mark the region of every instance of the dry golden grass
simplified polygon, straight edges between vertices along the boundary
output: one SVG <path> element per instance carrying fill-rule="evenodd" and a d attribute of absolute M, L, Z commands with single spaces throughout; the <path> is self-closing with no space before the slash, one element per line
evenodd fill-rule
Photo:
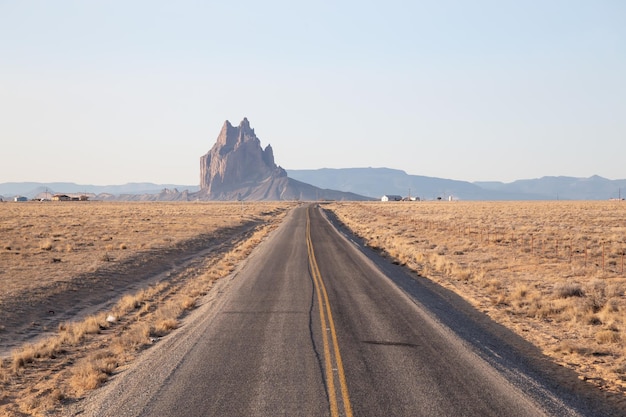
<path fill-rule="evenodd" d="M 607 390 L 626 393 L 626 275 L 624 269 L 624 254 L 626 250 L 626 203 L 613 201 L 600 202 L 459 202 L 335 203 L 326 206 L 347 226 L 370 245 L 397 263 L 404 265 L 454 291 L 499 322 L 514 330 L 562 364 L 576 370 L 584 378 Z"/>
<path fill-rule="evenodd" d="M 10 203 L 0 204 L 0 263 L 4 266 L 0 270 L 0 300 L 27 293 L 43 282 L 32 276 L 44 277 L 47 286 L 57 282 L 62 284 L 70 277 L 79 273 L 94 271 L 111 261 L 118 262 L 126 258 L 155 249 L 172 247 L 191 238 L 205 234 L 225 234 L 231 228 L 240 226 L 243 222 L 270 217 L 277 208 L 276 204 L 207 203 L 116 203 L 94 202 L 31 202 L 18 204 Z"/>
<path fill-rule="evenodd" d="M 179 326 L 181 318 L 209 291 L 214 281 L 231 273 L 269 231 L 275 228 L 292 204 L 286 203 L 233 204 L 161 203 L 64 203 L 30 204 L 0 204 L 0 239 L 6 239 L 2 260 L 14 257 L 8 264 L 10 271 L 0 271 L 0 285 L 6 285 L 10 292 L 0 295 L 0 314 L 3 308 L 2 297 L 17 297 L 32 302 L 49 289 L 48 275 L 51 282 L 71 280 L 106 263 L 117 262 L 122 258 L 142 254 L 156 262 L 173 247 L 183 247 L 199 236 L 205 236 L 202 241 L 216 242 L 222 249 L 204 254 L 198 263 L 167 273 L 167 279 L 131 293 L 118 293 L 119 300 L 109 310 L 60 324 L 55 334 L 17 348 L 9 355 L 0 359 L 0 415 L 48 415 L 57 411 L 64 401 L 72 401 L 91 389 L 97 388 L 119 369 L 132 361 L 136 354 Z M 66 234 L 50 230 L 64 230 L 77 227 L 85 234 L 73 233 L 71 242 L 61 242 Z M 63 262 L 55 262 L 51 270 L 50 258 L 42 257 L 43 252 L 62 258 Z M 68 297 L 80 297 L 81 293 L 71 288 Z M 0 332 L 10 335 L 11 327 L 4 324 Z M 251 224 L 253 229 L 240 229 L 242 224 Z M 107 281 L 107 274 L 95 274 L 102 280 Z M 25 228 L 33 233 L 22 237 Z M 124 243 L 109 243 L 116 240 Z"/>
<path fill-rule="evenodd" d="M 116 369 L 118 365 L 116 354 L 105 350 L 101 352 L 100 350 L 84 358 L 76 365 L 72 376 L 70 380 L 70 385 L 78 392 L 82 392 L 95 389 L 101 386 Z"/>

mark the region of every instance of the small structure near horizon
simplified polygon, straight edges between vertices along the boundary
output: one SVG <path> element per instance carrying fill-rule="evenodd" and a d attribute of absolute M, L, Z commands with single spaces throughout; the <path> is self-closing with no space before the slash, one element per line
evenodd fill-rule
<path fill-rule="evenodd" d="M 71 197 L 67 196 L 69 195 L 61 194 L 56 194 L 52 196 L 52 200 L 55 201 L 71 201 Z"/>
<path fill-rule="evenodd" d="M 399 195 L 385 195 L 381 197 L 381 201 L 383 202 L 394 201 L 402 201 L 403 199 L 403 197 Z"/>
<path fill-rule="evenodd" d="M 23 196 L 15 196 L 14 198 L 14 202 L 24 202 L 28 201 L 28 198 Z"/>
<path fill-rule="evenodd" d="M 56 194 L 52 196 L 52 201 L 87 201 L 89 200 L 89 196 L 85 195 L 84 194 L 79 196 L 75 195 L 70 196 L 63 194 Z"/>

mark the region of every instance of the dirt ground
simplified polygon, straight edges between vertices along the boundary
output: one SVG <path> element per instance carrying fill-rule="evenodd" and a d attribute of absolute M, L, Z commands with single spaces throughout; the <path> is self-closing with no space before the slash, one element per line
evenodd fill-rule
<path fill-rule="evenodd" d="M 0 317 L 0 357 L 6 356 L 17 346 L 57 330 L 58 325 L 64 321 L 76 319 L 101 309 L 123 295 L 164 279 L 189 259 L 201 252 L 218 251 L 225 241 L 247 233 L 287 207 L 279 204 L 203 203 L 113 203 L 91 202 L 0 203 Z"/>

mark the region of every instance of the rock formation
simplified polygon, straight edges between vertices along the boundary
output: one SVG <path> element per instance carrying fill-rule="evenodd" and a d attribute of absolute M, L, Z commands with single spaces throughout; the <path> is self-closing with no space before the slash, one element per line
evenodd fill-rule
<path fill-rule="evenodd" d="M 270 179 L 275 179 L 288 176 L 284 169 L 275 165 L 273 151 L 270 144 L 263 151 L 259 140 L 250 126 L 248 121 L 245 117 L 238 127 L 233 127 L 229 121 L 225 122 L 215 144 L 207 154 L 201 157 L 200 170 L 200 187 L 209 194 L 217 196 L 228 193 L 234 189 L 246 185 L 252 186 Z"/>
<path fill-rule="evenodd" d="M 264 149 L 251 126 L 246 118 L 236 127 L 232 126 L 229 121 L 225 122 L 215 144 L 208 153 L 200 158 L 200 191 L 193 196 L 198 199 L 205 200 L 315 200 L 322 199 L 345 200 L 362 200 L 366 198 L 358 195 L 331 190 L 325 190 L 288 178 L 286 171 L 275 163 L 272 147 L 269 145 Z"/>

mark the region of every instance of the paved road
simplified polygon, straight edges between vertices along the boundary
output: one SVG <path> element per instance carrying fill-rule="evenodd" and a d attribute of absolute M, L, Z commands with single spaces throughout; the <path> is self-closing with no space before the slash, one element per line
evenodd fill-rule
<path fill-rule="evenodd" d="M 530 361 L 519 356 L 519 341 L 503 341 L 502 333 L 491 332 L 493 325 L 451 296 L 405 274 L 380 260 L 378 266 L 333 227 L 317 206 L 303 206 L 294 210 L 279 229 L 254 253 L 235 276 L 220 283 L 210 301 L 194 312 L 186 324 L 149 351 L 136 365 L 121 374 L 73 411 L 74 415 L 123 416 L 473 416 L 607 415 L 588 398 L 580 396 L 576 387 L 564 389 Z"/>

